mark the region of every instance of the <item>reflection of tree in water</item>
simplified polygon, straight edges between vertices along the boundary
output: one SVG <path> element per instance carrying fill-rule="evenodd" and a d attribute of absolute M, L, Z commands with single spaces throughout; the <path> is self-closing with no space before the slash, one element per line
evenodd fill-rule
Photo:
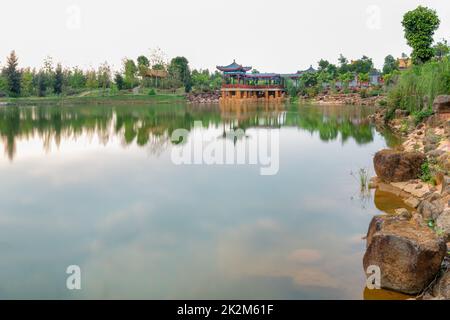
<path fill-rule="evenodd" d="M 0 138 L 4 145 L 6 155 L 12 160 L 16 151 L 16 141 L 37 138 L 42 141 L 44 150 L 49 151 L 53 143 L 58 147 L 63 140 L 76 140 L 83 136 L 91 140 L 97 138 L 104 146 L 114 137 L 118 137 L 124 146 L 135 144 L 141 147 L 147 147 L 150 153 L 159 154 L 171 145 L 170 138 L 173 131 L 180 128 L 191 130 L 195 121 L 201 121 L 203 126 L 219 128 L 226 132 L 232 130 L 259 127 L 266 128 L 297 127 L 312 133 L 317 132 L 321 140 L 328 141 L 341 137 L 342 143 L 353 137 L 359 145 L 373 141 L 373 127 L 363 119 L 371 112 L 365 108 L 357 107 L 304 107 L 292 106 L 288 108 L 278 105 L 272 108 L 267 105 L 242 106 L 222 108 L 217 105 L 204 106 L 178 105 L 156 105 L 154 106 L 132 106 L 128 107 L 102 106 L 86 106 L 58 107 L 52 106 L 30 107 L 5 107 L 0 109 Z"/>
<path fill-rule="evenodd" d="M 353 138 L 358 144 L 365 144 L 373 141 L 374 130 L 371 124 L 366 120 L 371 111 L 365 107 L 353 106 L 338 107 L 334 106 L 304 106 L 289 110 L 286 119 L 286 124 L 296 126 L 306 130 L 312 133 L 318 132 L 319 136 L 322 141 L 329 141 L 337 139 L 340 133 L 342 143 L 345 143 L 349 138 Z"/>

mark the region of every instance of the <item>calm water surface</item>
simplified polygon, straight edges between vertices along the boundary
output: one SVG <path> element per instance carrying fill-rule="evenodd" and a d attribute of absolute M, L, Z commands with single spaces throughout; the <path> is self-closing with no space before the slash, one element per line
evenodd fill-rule
<path fill-rule="evenodd" d="M 351 174 L 361 168 L 372 170 L 372 155 L 392 141 L 381 135 L 364 119 L 372 110 L 362 107 L 338 106 L 306 106 L 227 108 L 212 106 L 161 105 L 146 106 L 4 107 L 0 109 L 0 207 L 0 298 L 48 298 L 67 299 L 90 298 L 208 299 L 223 298 L 324 299 L 363 299 L 365 276 L 361 265 L 366 242 L 362 240 L 372 215 L 382 212 L 385 195 L 377 203 L 375 194 L 361 195 L 356 177 Z M 177 128 L 192 130 L 195 120 L 203 121 L 204 131 L 221 137 L 228 130 L 242 128 L 246 133 L 244 140 L 260 130 L 278 131 L 280 138 L 280 165 L 278 175 L 261 177 L 258 165 L 175 165 L 171 160 L 170 134 Z M 66 267 L 75 264 L 82 269 L 82 291 L 66 290 Z"/>

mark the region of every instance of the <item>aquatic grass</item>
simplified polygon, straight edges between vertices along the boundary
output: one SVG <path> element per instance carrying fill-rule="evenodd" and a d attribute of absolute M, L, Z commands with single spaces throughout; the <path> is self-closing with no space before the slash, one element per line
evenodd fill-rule
<path fill-rule="evenodd" d="M 358 183 L 359 187 L 359 193 L 358 197 L 362 207 L 364 210 L 366 207 L 366 205 L 372 202 L 372 195 L 369 188 L 369 173 L 367 169 L 365 168 L 361 168 L 356 171 L 356 173 L 352 172 L 350 173 L 355 179 Z M 353 195 L 350 199 L 354 199 Z"/>
<path fill-rule="evenodd" d="M 362 191 L 368 190 L 369 180 L 369 174 L 367 169 L 365 168 L 361 168 L 355 173 L 351 172 L 351 175 L 356 178 L 359 184 L 361 192 Z"/>
<path fill-rule="evenodd" d="M 369 182 L 368 172 L 365 168 L 361 168 L 358 170 L 358 174 L 361 190 L 369 189 L 368 188 L 368 180 Z"/>

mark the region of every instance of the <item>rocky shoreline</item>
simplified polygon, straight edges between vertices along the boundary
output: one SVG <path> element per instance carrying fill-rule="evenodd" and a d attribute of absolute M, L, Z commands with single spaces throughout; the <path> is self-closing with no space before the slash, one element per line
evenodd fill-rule
<path fill-rule="evenodd" d="M 316 97 L 312 98 L 307 98 L 301 97 L 299 101 L 322 105 L 353 105 L 374 106 L 378 106 L 383 99 L 384 101 L 384 96 L 375 96 L 363 98 L 361 96 L 359 93 L 353 93 L 345 94 L 321 94 Z M 186 95 L 186 99 L 188 103 L 197 104 L 206 104 L 219 103 L 220 95 L 219 90 L 214 92 L 190 93 Z"/>
<path fill-rule="evenodd" d="M 220 96 L 220 92 L 218 91 L 214 91 L 216 92 L 204 93 L 190 93 L 186 95 L 186 99 L 188 103 L 197 104 L 208 104 L 219 103 Z"/>
<path fill-rule="evenodd" d="M 319 95 L 312 100 L 313 103 L 321 105 L 356 105 L 371 106 L 375 106 L 379 105 L 380 101 L 384 100 L 384 96 L 377 96 L 367 97 L 363 98 L 359 93 L 352 93 L 346 94 L 340 93 L 338 94 L 323 94 Z"/>
<path fill-rule="evenodd" d="M 381 288 L 413 295 L 421 299 L 450 299 L 450 128 L 450 96 L 438 96 L 433 104 L 433 115 L 416 125 L 416 118 L 401 110 L 396 110 L 393 120 L 387 120 L 387 109 L 380 109 L 370 118 L 380 130 L 387 127 L 403 137 L 403 142 L 398 148 L 378 151 L 374 158 L 374 166 L 377 176 L 371 179 L 369 186 L 395 195 L 403 199 L 405 206 L 396 210 L 394 215 L 381 215 L 373 217 L 367 235 L 366 251 L 363 262 L 365 270 L 370 265 L 379 266 L 381 271 Z M 426 176 L 423 169 L 428 169 Z"/>

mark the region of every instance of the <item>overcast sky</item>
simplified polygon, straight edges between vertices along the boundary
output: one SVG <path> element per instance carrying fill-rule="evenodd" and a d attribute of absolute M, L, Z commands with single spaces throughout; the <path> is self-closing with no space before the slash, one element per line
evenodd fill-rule
<path fill-rule="evenodd" d="M 312 0 L 308 1 L 292 0 L 127 0 L 15 0 L 2 2 L 0 25 L 1 35 L 0 62 L 3 66 L 9 52 L 14 48 L 20 59 L 20 66 L 41 66 L 44 58 L 49 55 L 56 61 L 68 66 L 95 67 L 106 60 L 117 70 L 124 57 L 136 58 L 141 54 L 148 55 L 151 48 L 160 47 L 170 58 L 181 54 L 188 59 L 193 68 L 213 68 L 217 65 L 227 65 L 234 59 L 239 63 L 252 66 L 262 72 L 294 72 L 316 64 L 321 57 L 336 63 L 340 52 L 349 59 L 358 58 L 365 54 L 373 58 L 376 66 L 380 68 L 387 53 L 399 57 L 402 52 L 411 53 L 404 39 L 401 23 L 403 14 L 421 4 L 436 9 L 441 20 L 441 25 L 434 39 L 450 38 L 450 3 L 446 0 L 417 1 L 413 0 Z"/>

